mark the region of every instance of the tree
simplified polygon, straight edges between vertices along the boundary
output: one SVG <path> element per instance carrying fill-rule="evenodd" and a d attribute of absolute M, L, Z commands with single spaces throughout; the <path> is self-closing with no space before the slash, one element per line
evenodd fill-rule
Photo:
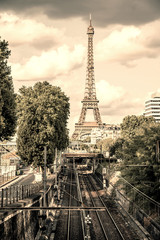
<path fill-rule="evenodd" d="M 16 96 L 14 93 L 13 83 L 11 75 L 11 68 L 7 65 L 8 63 L 7 61 L 11 52 L 9 51 L 8 46 L 8 42 L 5 41 L 0 39 L 0 141 L 7 140 L 9 140 L 11 136 L 15 135 L 16 123 Z"/>
<path fill-rule="evenodd" d="M 43 166 L 43 154 L 44 146 L 47 146 L 47 163 L 53 163 L 55 148 L 62 150 L 66 148 L 69 142 L 67 125 L 67 121 L 69 116 L 69 100 L 67 96 L 63 93 L 59 87 L 52 86 L 47 82 L 39 83 L 34 84 L 34 87 L 28 87 L 30 88 L 23 87 L 19 90 L 21 94 L 17 96 L 18 114 L 18 126 L 17 141 L 18 153 L 22 159 L 28 163 L 28 164 L 33 163 L 34 166 Z"/>
<path fill-rule="evenodd" d="M 101 149 L 103 151 L 109 151 L 110 146 L 113 144 L 113 139 L 111 138 L 105 138 L 107 139 L 103 139 L 97 142 L 96 144 L 98 149 Z"/>
<path fill-rule="evenodd" d="M 111 156 L 115 155 L 117 158 L 118 159 L 123 159 L 123 148 L 124 140 L 123 138 L 119 138 L 110 146 L 109 150 L 110 156 Z"/>
<path fill-rule="evenodd" d="M 156 121 L 154 119 L 153 117 L 147 117 L 140 115 L 142 116 L 139 116 L 133 115 L 129 116 L 130 115 L 126 116 L 123 120 L 122 124 L 120 125 L 121 129 L 121 136 L 125 138 L 131 138 L 135 135 L 135 131 L 139 130 L 140 128 L 141 130 L 141 126 L 145 124 L 148 124 Z"/>
<path fill-rule="evenodd" d="M 158 199 L 158 195 L 160 192 L 159 188 L 160 186 L 159 182 L 160 176 L 159 164 L 156 158 L 156 144 L 160 137 L 160 124 L 156 123 L 153 118 L 147 118 L 143 116 L 139 117 L 135 116 L 128 116 L 124 118 L 122 125 L 122 138 L 117 140 L 112 147 L 112 154 L 114 153 L 117 157 L 121 156 L 123 163 L 121 171 L 123 177 L 137 188 L 156 200 Z M 154 191 L 151 191 L 153 188 L 154 185 Z"/>
<path fill-rule="evenodd" d="M 117 158 L 121 158 L 128 163 L 129 163 L 130 160 L 135 162 L 137 158 L 137 153 L 136 155 L 137 147 L 140 148 L 140 146 L 143 142 L 141 141 L 142 137 L 144 134 L 145 128 L 148 129 L 152 126 L 157 126 L 153 117 L 149 117 L 132 115 L 130 116 L 126 116 L 123 120 L 122 124 L 121 125 L 121 138 L 118 138 L 115 143 L 111 146 L 110 151 L 111 156 L 115 154 Z"/>

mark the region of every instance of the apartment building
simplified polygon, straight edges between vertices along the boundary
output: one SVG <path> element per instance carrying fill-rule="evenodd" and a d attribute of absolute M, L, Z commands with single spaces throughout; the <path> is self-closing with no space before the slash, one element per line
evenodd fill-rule
<path fill-rule="evenodd" d="M 153 116 L 155 118 L 156 122 L 160 122 L 160 93 L 156 93 L 152 95 L 150 99 L 145 102 L 145 110 L 144 115 L 147 116 Z"/>

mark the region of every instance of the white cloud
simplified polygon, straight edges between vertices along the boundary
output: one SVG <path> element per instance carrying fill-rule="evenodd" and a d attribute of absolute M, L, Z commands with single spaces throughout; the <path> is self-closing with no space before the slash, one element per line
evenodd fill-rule
<path fill-rule="evenodd" d="M 115 86 L 110 84 L 106 81 L 105 80 L 101 80 L 101 81 L 97 83 L 97 97 L 100 103 L 99 106 L 102 116 L 107 119 L 108 117 L 111 119 L 115 119 L 115 116 L 120 116 L 122 117 L 126 115 L 135 114 L 140 114 L 143 108 L 143 103 L 142 99 L 137 98 L 133 98 L 120 86 Z"/>
<path fill-rule="evenodd" d="M 131 26 L 114 26 L 114 29 L 110 33 L 110 34 L 97 44 L 96 49 L 96 56 L 98 60 L 103 61 L 107 60 L 111 62 L 112 61 L 119 62 L 124 65 L 133 66 L 135 65 L 135 61 L 144 58 L 152 58 L 160 56 L 160 51 L 156 51 L 158 49 L 160 50 L 160 38 L 159 34 L 160 28 L 160 20 L 158 20 L 153 22 L 139 27 Z"/>
<path fill-rule="evenodd" d="M 15 63 L 11 64 L 12 66 L 12 74 L 14 79 L 17 80 L 28 80 L 32 81 L 37 80 L 45 80 L 52 79 L 59 75 L 66 75 L 70 71 L 81 66 L 84 56 L 84 47 L 81 45 L 76 45 L 72 51 L 67 45 L 64 45 L 54 50 L 42 52 L 40 56 L 32 56 L 25 64 Z"/>
<path fill-rule="evenodd" d="M 31 18 L 29 19 L 21 18 L 15 15 L 6 13 L 0 13 L 0 24 L 2 40 L 3 38 L 9 42 L 9 47 L 12 53 L 10 60 L 10 64 L 12 68 L 12 74 L 14 82 L 18 80 L 28 81 L 47 80 L 51 80 L 55 78 L 59 75 L 64 75 L 69 74 L 70 71 L 80 67 L 82 65 L 84 58 L 84 54 L 85 48 L 80 44 L 75 45 L 74 41 L 72 41 L 65 43 L 68 36 L 64 35 L 65 30 L 64 25 L 59 28 L 54 28 L 54 22 L 50 23 L 38 21 Z M 17 82 L 15 85 L 21 86 Z"/>
<path fill-rule="evenodd" d="M 100 103 L 102 106 L 107 104 L 111 104 L 111 103 L 116 101 L 124 97 L 126 93 L 124 89 L 122 87 L 118 86 L 114 86 L 110 84 L 106 81 L 104 80 L 102 80 L 96 83 L 97 94 L 97 97 L 100 102 Z"/>
<path fill-rule="evenodd" d="M 138 27 L 122 27 L 122 29 L 120 30 L 115 30 L 112 32 L 104 39 L 97 44 L 96 49 L 96 55 L 98 59 L 104 61 L 102 60 L 117 61 L 121 61 L 121 62 L 125 60 L 127 55 L 132 55 L 136 53 L 134 52 L 140 51 L 139 45 L 136 44 L 136 40 L 137 38 L 141 33 L 140 29 L 136 28 Z"/>
<path fill-rule="evenodd" d="M 60 29 L 49 26 L 46 26 L 44 23 L 36 21 L 32 19 L 22 19 L 15 15 L 6 13 L 1 13 L 0 16 L 0 24 L 1 34 L 2 38 L 4 38 L 9 41 L 9 44 L 13 47 L 26 44 L 32 45 L 36 48 L 44 49 L 49 48 L 51 48 L 54 44 L 59 42 L 63 37 L 64 33 L 64 29 Z"/>

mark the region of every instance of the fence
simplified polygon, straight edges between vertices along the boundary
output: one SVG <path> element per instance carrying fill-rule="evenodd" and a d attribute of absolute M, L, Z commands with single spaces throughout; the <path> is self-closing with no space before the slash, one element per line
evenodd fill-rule
<path fill-rule="evenodd" d="M 19 201 L 29 197 L 33 194 L 37 193 L 43 188 L 43 184 L 41 183 L 36 183 L 38 184 L 22 185 L 12 186 L 10 187 L 1 189 L 0 194 L 0 206 L 3 207 L 8 206 L 8 205 Z"/>
<path fill-rule="evenodd" d="M 1 185 L 7 182 L 8 181 L 13 179 L 16 175 L 16 170 L 12 170 L 11 172 L 5 173 L 2 175 L 0 175 L 0 185 Z"/>
<path fill-rule="evenodd" d="M 128 199 L 130 202 L 130 212 L 133 213 L 135 212 L 135 209 L 139 209 L 143 210 L 146 214 L 150 216 L 150 218 L 157 216 L 158 220 L 160 217 L 160 203 L 154 200 L 139 190 L 132 185 L 123 178 L 121 177 L 116 187 L 121 193 L 121 194 L 125 192 L 125 194 L 128 193 Z"/>
<path fill-rule="evenodd" d="M 133 186 L 123 178 L 119 178 L 121 179 L 114 185 L 110 182 L 110 186 L 115 190 L 111 193 L 115 193 L 115 197 L 116 201 L 120 204 L 121 208 L 127 212 L 131 215 L 137 220 L 138 220 L 141 225 L 150 233 L 153 238 L 153 239 L 158 240 L 160 239 L 160 228 L 159 224 L 160 220 L 160 203 L 157 202 L 146 195 Z"/>

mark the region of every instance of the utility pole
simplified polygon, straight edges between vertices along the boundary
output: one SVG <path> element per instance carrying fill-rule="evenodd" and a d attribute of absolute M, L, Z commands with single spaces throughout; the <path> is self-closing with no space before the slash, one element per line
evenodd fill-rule
<path fill-rule="evenodd" d="M 59 163 L 61 167 L 62 164 L 62 151 L 60 149 L 59 158 Z"/>
<path fill-rule="evenodd" d="M 103 145 L 100 146 L 101 154 L 101 165 L 102 163 L 102 147 Z"/>
<path fill-rule="evenodd" d="M 45 145 L 44 150 L 44 180 L 43 178 L 44 184 L 44 207 L 46 207 L 46 183 L 47 179 L 46 174 L 46 169 L 47 155 L 47 148 Z"/>
<path fill-rule="evenodd" d="M 73 167 L 75 171 L 75 158 L 73 156 Z"/>
<path fill-rule="evenodd" d="M 56 175 L 55 178 L 55 186 L 57 186 L 57 181 L 58 183 L 57 178 L 57 157 L 58 159 L 57 152 L 57 147 L 55 150 L 55 169 L 54 167 L 55 175 Z"/>
<path fill-rule="evenodd" d="M 93 173 L 95 173 L 95 170 L 96 160 L 94 156 L 93 161 Z"/>
<path fill-rule="evenodd" d="M 158 164 L 159 160 L 159 146 L 160 140 L 157 140 L 156 148 L 157 162 Z"/>

